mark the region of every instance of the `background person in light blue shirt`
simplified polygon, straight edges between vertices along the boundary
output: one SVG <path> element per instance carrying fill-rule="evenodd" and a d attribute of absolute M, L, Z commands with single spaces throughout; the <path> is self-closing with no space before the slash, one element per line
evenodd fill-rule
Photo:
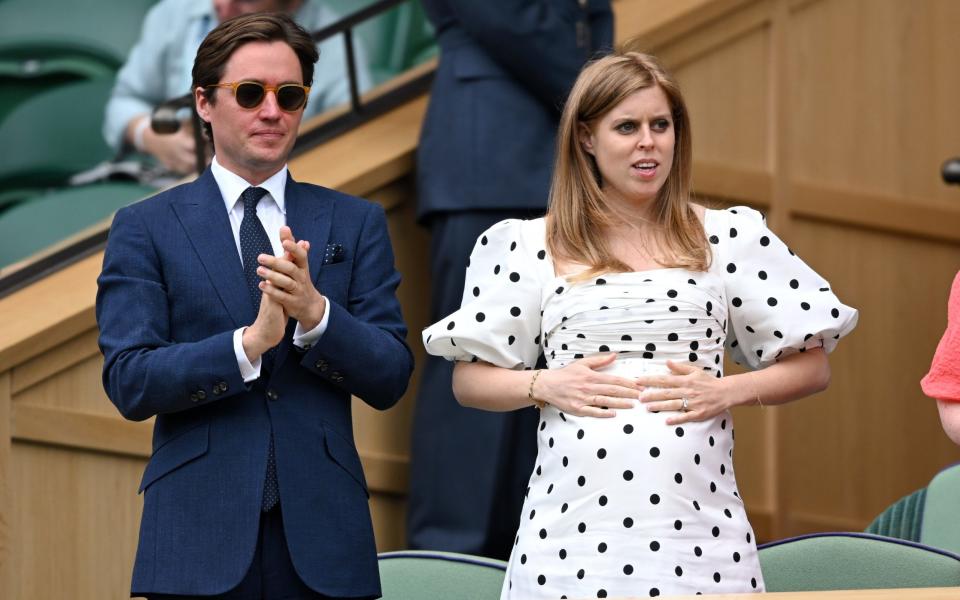
<path fill-rule="evenodd" d="M 178 174 L 191 173 L 195 168 L 195 151 L 193 135 L 188 125 L 173 134 L 156 134 L 149 127 L 150 115 L 155 106 L 165 101 L 190 92 L 192 65 L 200 42 L 218 23 L 241 14 L 274 11 L 290 13 L 296 22 L 312 33 L 342 17 L 316 0 L 161 0 L 146 14 L 140 38 L 120 71 L 106 109 L 103 133 L 108 144 L 116 150 L 133 149 L 153 157 L 166 168 Z M 304 115 L 307 119 L 331 107 L 349 102 L 349 85 L 343 36 L 337 36 L 317 45 L 320 52 L 314 83 Z M 361 92 L 369 88 L 371 83 L 365 54 L 355 37 L 358 85 Z"/>

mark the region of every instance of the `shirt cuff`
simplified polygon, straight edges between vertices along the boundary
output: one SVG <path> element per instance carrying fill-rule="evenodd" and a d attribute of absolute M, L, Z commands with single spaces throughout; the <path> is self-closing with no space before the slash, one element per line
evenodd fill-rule
<path fill-rule="evenodd" d="M 242 336 L 246 326 L 235 330 L 233 338 L 233 345 L 238 366 L 244 383 L 249 383 L 259 378 L 261 372 L 262 358 L 259 357 L 251 364 L 242 345 Z"/>
<path fill-rule="evenodd" d="M 320 321 L 316 327 L 309 331 L 304 331 L 301 324 L 298 322 L 294 333 L 293 342 L 297 347 L 308 351 L 320 338 L 324 334 L 328 324 L 330 310 L 329 299 L 325 297 L 324 308 L 324 312 Z"/>

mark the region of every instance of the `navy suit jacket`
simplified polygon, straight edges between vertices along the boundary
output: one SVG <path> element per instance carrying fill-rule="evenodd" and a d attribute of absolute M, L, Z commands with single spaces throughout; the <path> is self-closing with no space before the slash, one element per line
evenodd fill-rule
<path fill-rule="evenodd" d="M 612 48 L 613 18 L 609 0 L 589 0 L 582 8 L 578 0 L 422 0 L 423 7 L 436 29 L 440 50 L 440 59 L 418 149 L 418 218 L 425 218 L 434 212 L 493 209 L 545 209 L 552 171 L 556 131 L 563 102 L 585 61 Z"/>
<path fill-rule="evenodd" d="M 380 588 L 366 483 L 352 434 L 351 393 L 378 409 L 390 408 L 405 391 L 413 363 L 395 290 L 399 283 L 383 210 L 377 205 L 324 188 L 288 180 L 286 188 L 286 220 L 296 238 L 310 240 L 310 276 L 330 304 L 328 328 L 317 344 L 305 352 L 291 344 L 295 323 L 291 320 L 270 371 L 248 386 L 242 380 L 232 344 L 234 329 L 253 323 L 256 316 L 219 188 L 208 168 L 198 179 L 118 211 L 114 219 L 98 284 L 97 313 L 104 362 L 103 383 L 109 397 L 126 419 L 141 420 L 156 415 L 152 455 L 141 482 L 144 506 L 132 586 L 133 593 L 217 594 L 237 586 L 250 566 L 258 534 L 261 501 L 271 427 L 274 433 L 277 469 L 286 536 L 294 566 L 302 580 L 319 593 L 336 596 L 379 595 Z M 322 265 L 328 244 L 340 244 L 339 262 Z"/>

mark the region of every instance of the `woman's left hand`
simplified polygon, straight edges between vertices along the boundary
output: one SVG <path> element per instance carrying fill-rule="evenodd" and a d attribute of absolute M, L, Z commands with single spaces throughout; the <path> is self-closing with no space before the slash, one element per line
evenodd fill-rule
<path fill-rule="evenodd" d="M 718 378 L 713 374 L 695 366 L 666 361 L 672 374 L 643 376 L 637 379 L 637 383 L 645 388 L 638 397 L 649 411 L 677 411 L 677 415 L 667 419 L 667 425 L 675 425 L 690 422 L 707 420 L 725 411 L 736 404 L 729 382 L 731 378 Z"/>

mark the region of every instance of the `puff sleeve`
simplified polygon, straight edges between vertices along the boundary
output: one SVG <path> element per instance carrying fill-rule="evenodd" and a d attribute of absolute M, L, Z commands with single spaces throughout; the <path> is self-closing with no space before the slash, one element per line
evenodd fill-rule
<path fill-rule="evenodd" d="M 531 227 L 535 228 L 535 222 L 510 219 L 496 224 L 479 237 L 470 256 L 465 277 L 465 287 L 460 309 L 424 330 L 423 341 L 428 353 L 452 360 L 465 361 L 482 360 L 501 367 L 516 369 L 534 367 L 540 354 L 542 277 L 546 255 L 542 236 L 531 235 Z"/>
<path fill-rule="evenodd" d="M 739 206 L 721 212 L 720 225 L 707 234 L 715 257 L 711 268 L 723 277 L 728 313 L 726 345 L 735 361 L 753 368 L 763 368 L 786 356 L 820 346 L 830 353 L 836 346 L 837 341 L 855 327 L 858 317 L 857 310 L 843 304 L 832 291 L 830 284 L 806 264 L 773 233 L 767 228 L 763 216 L 751 208 Z"/>

